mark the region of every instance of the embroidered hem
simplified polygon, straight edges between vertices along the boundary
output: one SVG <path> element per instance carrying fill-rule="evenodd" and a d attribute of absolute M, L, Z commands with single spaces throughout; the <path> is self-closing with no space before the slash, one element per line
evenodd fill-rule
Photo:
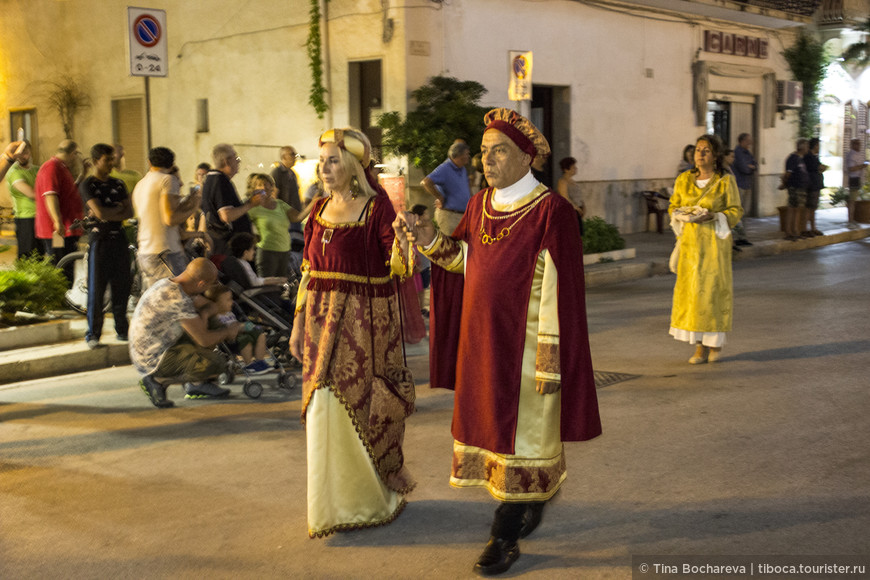
<path fill-rule="evenodd" d="M 545 501 L 551 498 L 559 489 L 567 477 L 564 451 L 551 458 L 523 458 L 513 455 L 504 455 L 454 442 L 453 465 L 450 484 L 455 487 L 484 487 L 498 501 Z"/>
<path fill-rule="evenodd" d="M 345 524 L 339 524 L 323 530 L 314 531 L 309 529 L 308 533 L 310 539 L 323 538 L 337 532 L 344 532 L 360 530 L 368 528 L 378 527 L 386 525 L 396 520 L 406 507 L 408 502 L 403 498 L 393 513 L 385 519 L 374 522 L 365 522 Z"/>

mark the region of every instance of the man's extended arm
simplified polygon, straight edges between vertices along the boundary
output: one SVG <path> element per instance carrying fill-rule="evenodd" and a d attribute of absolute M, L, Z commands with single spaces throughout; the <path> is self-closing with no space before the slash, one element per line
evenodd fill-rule
<path fill-rule="evenodd" d="M 9 144 L 0 156 L 0 179 L 2 179 L 16 160 L 16 154 L 21 146 L 23 142 L 17 141 Z"/>
<path fill-rule="evenodd" d="M 177 226 L 183 224 L 200 206 L 202 197 L 201 190 L 197 189 L 187 197 L 182 200 L 179 195 L 180 187 L 180 181 L 177 175 L 177 169 L 172 168 L 176 170 L 170 172 L 168 180 L 164 182 L 164 186 L 160 196 L 161 214 L 164 224 L 168 226 Z"/>
<path fill-rule="evenodd" d="M 433 197 L 439 204 L 443 205 L 444 201 L 444 197 L 443 196 L 438 189 L 435 183 L 427 176 L 421 181 L 421 185 L 426 192 Z"/>
<path fill-rule="evenodd" d="M 261 205 L 262 201 L 262 196 L 256 195 L 241 205 L 236 207 L 230 206 L 222 207 L 218 209 L 218 215 L 222 221 L 229 225 L 230 224 L 245 215 L 252 208 Z"/>
<path fill-rule="evenodd" d="M 35 193 L 32 187 L 25 179 L 20 179 L 11 184 L 15 189 L 30 199 L 35 199 Z"/>
<path fill-rule="evenodd" d="M 205 312 L 201 311 L 199 316 L 181 321 L 181 325 L 185 332 L 200 346 L 207 348 L 213 347 L 220 342 L 234 339 L 237 335 L 241 326 L 240 322 L 236 322 L 221 328 L 209 331 L 207 323 L 208 316 Z"/>

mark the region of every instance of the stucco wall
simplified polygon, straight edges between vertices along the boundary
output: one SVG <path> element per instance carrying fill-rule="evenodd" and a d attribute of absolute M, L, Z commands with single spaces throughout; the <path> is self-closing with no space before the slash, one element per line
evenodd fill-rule
<path fill-rule="evenodd" d="M 694 24 L 659 14 L 653 19 L 581 3 L 561 2 L 543 3 L 487 0 L 456 0 L 444 6 L 443 20 L 450 23 L 444 69 L 457 77 L 477 79 L 489 89 L 485 105 L 512 106 L 507 96 L 509 50 L 531 50 L 534 54 L 533 83 L 570 88 L 571 155 L 579 160 L 576 179 L 581 182 L 589 216 L 598 214 L 627 232 L 643 230 L 645 209 L 636 192 L 671 185 L 683 146 L 706 131 L 695 125 L 692 107 L 692 62 L 698 55 L 709 60 L 771 68 L 780 80 L 791 78 L 780 52 L 792 38 L 791 32 L 742 27 L 727 23 Z M 795 131 L 792 114 L 783 121 L 778 118 L 776 127 L 759 131 L 757 156 L 761 162 L 759 184 L 761 215 L 773 214 L 780 201 L 774 182 L 785 158 L 792 149 Z M 771 47 L 768 60 L 700 53 L 704 28 L 768 38 Z M 761 78 L 723 80 L 714 86 L 720 91 L 760 96 Z M 773 188 L 765 175 L 774 174 Z"/>
<path fill-rule="evenodd" d="M 383 77 L 383 110 L 406 111 L 408 94 L 436 73 L 480 81 L 489 91 L 482 103 L 487 106 L 512 106 L 507 95 L 509 50 L 534 50 L 534 83 L 566 88 L 570 113 L 570 153 L 579 160 L 579 174 L 590 215 L 601 215 L 627 232 L 643 229 L 643 207 L 635 192 L 672 183 L 682 147 L 704 131 L 693 124 L 691 64 L 699 51 L 703 27 L 770 38 L 770 59 L 751 63 L 772 68 L 780 79 L 790 77 L 780 53 L 791 34 L 714 22 L 694 25 L 678 18 L 598 8 L 578 2 L 530 2 L 519 0 L 455 0 L 438 4 L 422 0 L 391 1 L 386 17 L 392 19 L 392 37 L 385 43 L 381 0 L 331 0 L 328 4 L 329 23 L 323 33 L 329 44 L 327 65 L 330 112 L 319 120 L 308 103 L 310 75 L 304 46 L 308 31 L 308 2 L 273 0 L 186 2 L 179 0 L 154 0 L 148 7 L 166 9 L 170 61 L 168 78 L 151 79 L 152 143 L 175 149 L 183 176 L 190 177 L 197 162 L 210 161 L 211 146 L 222 141 L 235 143 L 244 162 L 236 184 L 240 186 L 248 172 L 269 168 L 280 145 L 291 144 L 312 161 L 317 157 L 316 138 L 324 128 L 349 124 L 348 62 L 381 59 Z M 80 81 L 92 97 L 92 107 L 78 116 L 75 137 L 86 149 L 95 142 L 112 140 L 111 99 L 144 95 L 144 79 L 128 76 L 126 3 L 119 0 L 8 0 L 0 24 L 0 109 L 38 107 L 41 162 L 63 137 L 58 119 L 44 102 L 44 82 L 64 72 Z M 780 203 L 774 181 L 794 141 L 793 114 L 758 135 L 761 170 L 761 214 L 771 214 Z M 209 132 L 196 133 L 196 99 L 209 99 Z M 730 90 L 750 94 L 760 92 L 760 83 L 735 80 Z M 9 138 L 8 114 L 0 118 L 0 135 Z M 421 176 L 411 169 L 408 182 L 415 185 Z M 746 62 L 739 57 L 719 57 L 724 62 Z"/>
<path fill-rule="evenodd" d="M 381 3 L 377 0 L 332 0 L 329 4 L 330 23 L 323 33 L 329 44 L 327 74 L 331 111 L 319 120 L 308 102 L 311 79 L 305 45 L 308 32 L 308 2 L 271 0 L 190 2 L 157 0 L 147 3 L 150 8 L 166 10 L 170 76 L 150 79 L 152 132 L 152 145 L 166 145 L 175 151 L 183 176 L 189 179 L 197 162 L 209 161 L 212 146 L 222 141 L 235 144 L 244 162 L 235 183 L 241 187 L 248 172 L 262 170 L 278 159 L 278 147 L 289 143 L 309 159 L 317 159 L 317 137 L 326 127 L 348 125 L 348 61 L 383 58 L 385 110 L 406 110 L 405 54 L 402 27 L 398 26 L 390 43 L 383 43 Z M 41 161 L 47 159 L 64 137 L 57 117 L 44 101 L 45 83 L 63 73 L 77 80 L 92 98 L 92 106 L 77 117 L 75 139 L 86 149 L 98 141 L 112 142 L 111 100 L 119 97 L 145 97 L 144 78 L 130 77 L 127 53 L 127 3 L 116 0 L 78 0 L 71 2 L 17 0 L 4 3 L 4 14 L 0 21 L 0 35 L 4 40 L 0 61 L 0 111 L 16 107 L 37 107 Z M 196 133 L 196 100 L 208 98 L 209 132 Z M 0 135 L 9 136 L 9 115 L 2 115 Z"/>

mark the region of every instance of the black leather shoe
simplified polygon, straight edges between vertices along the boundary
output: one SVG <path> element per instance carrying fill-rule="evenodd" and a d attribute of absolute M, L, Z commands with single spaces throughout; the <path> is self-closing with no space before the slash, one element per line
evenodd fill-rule
<path fill-rule="evenodd" d="M 519 538 L 524 538 L 530 535 L 538 526 L 542 520 L 542 516 L 545 503 L 543 502 L 536 502 L 530 504 L 527 509 L 522 518 L 522 526 L 519 533 Z"/>
<path fill-rule="evenodd" d="M 512 542 L 499 538 L 491 537 L 484 550 L 473 569 L 476 574 L 483 576 L 490 576 L 500 574 L 507 571 L 515 561 L 519 558 L 520 554 L 519 548 L 516 542 Z"/>

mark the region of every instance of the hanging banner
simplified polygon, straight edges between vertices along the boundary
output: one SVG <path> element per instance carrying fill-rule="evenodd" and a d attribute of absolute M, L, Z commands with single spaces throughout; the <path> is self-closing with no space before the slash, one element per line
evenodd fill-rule
<path fill-rule="evenodd" d="M 509 99 L 513 101 L 532 100 L 532 51 L 510 51 L 510 70 Z"/>
<path fill-rule="evenodd" d="M 168 44 L 166 32 L 166 12 L 162 10 L 128 7 L 128 28 L 130 60 L 130 72 L 132 76 L 163 77 L 168 76 Z"/>

